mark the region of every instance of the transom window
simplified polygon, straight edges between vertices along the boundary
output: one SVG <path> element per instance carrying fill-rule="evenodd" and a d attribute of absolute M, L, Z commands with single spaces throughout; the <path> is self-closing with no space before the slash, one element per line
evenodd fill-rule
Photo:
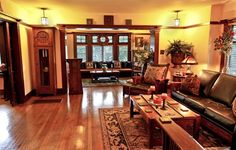
<path fill-rule="evenodd" d="M 86 43 L 87 39 L 85 35 L 77 35 L 76 38 L 77 43 Z"/>
<path fill-rule="evenodd" d="M 80 34 L 76 34 L 75 43 L 76 43 L 75 48 L 75 52 L 74 54 L 76 58 L 81 58 L 83 62 L 88 61 L 99 61 L 97 62 L 104 61 L 111 61 L 115 60 L 124 61 L 128 61 L 129 57 L 130 43 L 129 33 L 121 33 L 123 34 L 115 33 L 84 33 Z"/>

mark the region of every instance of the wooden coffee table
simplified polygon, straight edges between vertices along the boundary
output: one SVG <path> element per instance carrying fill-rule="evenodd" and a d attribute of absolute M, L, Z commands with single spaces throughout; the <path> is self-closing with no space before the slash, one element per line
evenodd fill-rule
<path fill-rule="evenodd" d="M 108 70 L 104 71 L 100 70 L 93 70 L 95 71 L 90 71 L 91 77 L 92 82 L 96 82 L 111 81 L 118 81 L 119 79 L 119 75 L 120 71 L 116 70 Z M 104 79 L 105 80 L 100 80 L 100 79 Z"/>
<path fill-rule="evenodd" d="M 137 96 L 131 96 L 130 99 L 130 118 L 134 117 L 135 114 L 140 113 L 147 124 L 148 128 L 149 128 L 150 144 L 150 148 L 152 147 L 154 142 L 153 139 L 153 131 L 156 127 L 160 127 L 159 126 L 158 124 L 153 125 L 152 120 L 165 116 L 169 116 L 174 122 L 180 126 L 197 140 L 198 140 L 199 135 L 200 119 L 201 119 L 200 115 L 192 111 L 181 104 L 173 100 L 172 98 L 168 97 L 166 100 L 166 110 L 161 110 L 161 106 L 157 106 L 153 103 L 149 101 L 150 95 L 139 95 Z M 134 106 L 138 111 L 134 112 Z"/>

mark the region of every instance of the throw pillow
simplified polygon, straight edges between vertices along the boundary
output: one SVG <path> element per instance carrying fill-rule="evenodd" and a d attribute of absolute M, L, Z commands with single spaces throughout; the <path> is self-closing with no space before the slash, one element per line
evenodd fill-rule
<path fill-rule="evenodd" d="M 86 62 L 86 68 L 88 69 L 92 69 L 93 67 L 93 62 Z"/>
<path fill-rule="evenodd" d="M 183 80 L 181 84 L 180 91 L 188 93 L 195 95 L 199 95 L 200 84 L 200 80 L 198 79 L 197 75 L 193 76 L 188 76 Z"/>
<path fill-rule="evenodd" d="M 232 110 L 235 117 L 236 117 L 236 97 L 235 97 L 233 102 L 232 105 Z"/>
<path fill-rule="evenodd" d="M 121 68 L 121 63 L 118 61 L 114 61 L 114 68 L 117 69 Z"/>
<path fill-rule="evenodd" d="M 148 65 L 148 66 L 144 75 L 144 82 L 147 83 L 155 84 L 156 80 L 159 80 L 164 79 L 164 74 L 166 70 L 166 67 L 154 66 Z"/>

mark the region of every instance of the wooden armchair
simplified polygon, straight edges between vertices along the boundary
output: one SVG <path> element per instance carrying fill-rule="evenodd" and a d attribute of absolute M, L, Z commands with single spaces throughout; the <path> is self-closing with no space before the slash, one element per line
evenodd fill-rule
<path fill-rule="evenodd" d="M 146 94 L 150 94 L 148 90 L 150 87 L 151 86 L 155 86 L 155 91 L 154 93 L 158 94 L 167 92 L 168 80 L 166 78 L 169 66 L 169 64 L 160 64 L 156 65 L 152 64 L 153 65 L 148 65 L 147 69 L 143 72 L 145 72 L 143 76 L 132 76 L 132 79 L 128 81 L 126 81 L 122 83 L 123 87 L 123 95 L 127 94 L 130 95 Z"/>

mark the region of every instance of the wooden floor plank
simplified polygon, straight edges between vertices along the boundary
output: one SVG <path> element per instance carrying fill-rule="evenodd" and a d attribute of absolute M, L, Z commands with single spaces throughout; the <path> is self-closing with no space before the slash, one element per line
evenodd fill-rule
<path fill-rule="evenodd" d="M 129 103 L 128 101 L 123 99 L 122 86 L 111 86 L 109 87 L 88 87 L 83 89 L 83 95 L 66 95 L 46 97 L 32 97 L 27 103 L 13 107 L 3 100 L 0 100 L 0 121 L 1 119 L 0 128 L 0 149 L 8 150 L 13 149 L 40 149 L 44 150 L 51 149 L 86 149 L 90 150 L 97 149 L 103 149 L 102 133 L 101 131 L 99 115 L 99 108 L 124 107 L 128 107 Z M 62 103 L 47 103 L 33 104 L 34 99 L 43 99 L 46 98 L 62 98 Z"/>

